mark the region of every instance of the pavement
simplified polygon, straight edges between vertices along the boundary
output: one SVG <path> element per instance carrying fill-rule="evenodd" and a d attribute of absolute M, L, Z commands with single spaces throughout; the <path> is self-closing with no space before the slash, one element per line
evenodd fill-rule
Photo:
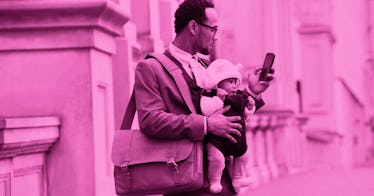
<path fill-rule="evenodd" d="M 374 196 L 374 165 L 362 167 L 349 169 L 342 169 L 311 171 L 286 176 L 282 176 L 276 179 L 271 180 L 269 183 L 260 185 L 254 189 L 242 189 L 239 196 L 313 196 Z"/>

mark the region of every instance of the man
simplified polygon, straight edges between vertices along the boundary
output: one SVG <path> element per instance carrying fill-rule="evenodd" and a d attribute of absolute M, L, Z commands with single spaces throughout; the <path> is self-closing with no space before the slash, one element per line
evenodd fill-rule
<path fill-rule="evenodd" d="M 135 75 L 135 85 L 134 89 L 140 128 L 142 132 L 150 137 L 166 139 L 176 139 L 187 138 L 193 141 L 203 141 L 204 137 L 207 133 L 226 138 L 233 142 L 236 142 L 232 135 L 241 135 L 237 129 L 241 128 L 240 124 L 235 122 L 241 119 L 239 116 L 226 117 L 222 114 L 230 109 L 226 107 L 208 116 L 202 116 L 199 104 L 200 96 L 203 91 L 197 87 L 190 65 L 197 63 L 202 66 L 207 66 L 204 62 L 196 57 L 197 53 L 208 55 L 214 45 L 217 28 L 218 18 L 213 4 L 205 0 L 186 0 L 180 5 L 175 14 L 175 27 L 176 37 L 166 50 L 164 54 L 174 62 L 175 70 L 178 70 L 179 77 L 171 74 L 153 58 L 146 59 L 137 65 Z M 258 94 L 264 91 L 268 86 L 269 82 L 258 82 L 258 76 L 252 75 L 249 79 L 250 84 L 249 88 L 254 94 Z M 228 175 L 226 171 L 223 178 L 223 185 L 222 195 L 235 195 Z M 204 189 L 186 193 L 176 194 L 174 195 L 211 195 L 208 189 Z M 180 82 L 188 88 L 180 89 L 176 83 Z M 264 104 L 261 100 L 257 99 L 257 108 Z M 254 95 L 255 99 L 259 97 Z"/>

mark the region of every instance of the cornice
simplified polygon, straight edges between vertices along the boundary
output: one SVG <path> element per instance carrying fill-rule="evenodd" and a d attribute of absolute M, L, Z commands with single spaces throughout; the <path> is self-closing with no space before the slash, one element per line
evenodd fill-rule
<path fill-rule="evenodd" d="M 319 35 L 323 34 L 327 35 L 331 43 L 335 43 L 336 39 L 334 34 L 332 31 L 331 27 L 327 25 L 302 25 L 297 29 L 299 34 L 304 35 Z"/>
<path fill-rule="evenodd" d="M 1 1 L 0 6 L 0 31 L 9 30 L 44 28 L 52 28 L 91 27 L 99 29 L 113 35 L 118 35 L 122 34 L 123 25 L 129 20 L 130 14 L 123 11 L 118 4 L 110 0 L 78 1 L 69 0 L 51 1 L 44 1 L 40 0 L 32 1 L 23 1 Z"/>
<path fill-rule="evenodd" d="M 26 118 L 0 118 L 0 159 L 22 155 L 26 154 L 39 153 L 43 152 L 48 151 L 51 146 L 58 140 L 59 136 L 59 129 L 60 121 L 58 117 L 30 117 Z"/>

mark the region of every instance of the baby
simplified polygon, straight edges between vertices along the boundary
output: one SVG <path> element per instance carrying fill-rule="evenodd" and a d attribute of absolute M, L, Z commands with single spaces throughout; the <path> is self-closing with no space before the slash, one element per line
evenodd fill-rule
<path fill-rule="evenodd" d="M 246 136 L 245 115 L 253 114 L 255 110 L 255 102 L 251 96 L 245 91 L 238 90 L 242 77 L 237 67 L 227 60 L 219 59 L 211 63 L 207 69 L 207 73 L 209 74 L 209 79 L 205 81 L 205 88 L 216 90 L 216 96 L 210 97 L 202 96 L 200 101 L 202 113 L 208 116 L 215 111 L 225 106 L 230 105 L 232 108 L 223 115 L 230 116 L 241 116 L 241 120 L 239 122 L 243 128 L 239 129 L 241 136 L 232 135 L 238 142 L 233 143 L 227 139 L 209 134 L 206 136 L 208 156 L 208 176 L 210 187 L 210 191 L 213 193 L 218 193 L 222 191 L 221 179 L 222 173 L 225 166 L 225 157 L 233 156 L 233 170 L 231 173 L 233 188 L 239 193 L 240 187 L 247 186 L 251 183 L 250 179 L 246 177 L 246 166 L 248 161 L 245 155 L 243 156 L 247 149 Z"/>

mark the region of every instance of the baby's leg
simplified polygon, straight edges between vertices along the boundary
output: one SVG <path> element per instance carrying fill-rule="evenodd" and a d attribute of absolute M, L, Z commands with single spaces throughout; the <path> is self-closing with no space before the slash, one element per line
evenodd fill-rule
<path fill-rule="evenodd" d="M 210 191 L 213 193 L 217 193 L 221 192 L 222 188 L 221 181 L 222 173 L 225 166 L 225 159 L 221 151 L 216 148 L 213 144 L 209 143 L 207 144 L 208 160 L 208 176 L 210 187 Z"/>
<path fill-rule="evenodd" d="M 248 157 L 245 153 L 243 156 L 233 158 L 233 165 L 231 177 L 233 186 L 236 192 L 238 192 L 240 191 L 240 187 L 248 186 L 251 182 L 251 179 L 247 177 L 246 168 L 247 170 Z"/>
<path fill-rule="evenodd" d="M 232 176 L 231 174 L 232 179 L 237 179 L 246 177 L 246 169 L 248 161 L 248 158 L 245 153 L 243 156 L 235 157 L 233 159 L 233 167 Z"/>

